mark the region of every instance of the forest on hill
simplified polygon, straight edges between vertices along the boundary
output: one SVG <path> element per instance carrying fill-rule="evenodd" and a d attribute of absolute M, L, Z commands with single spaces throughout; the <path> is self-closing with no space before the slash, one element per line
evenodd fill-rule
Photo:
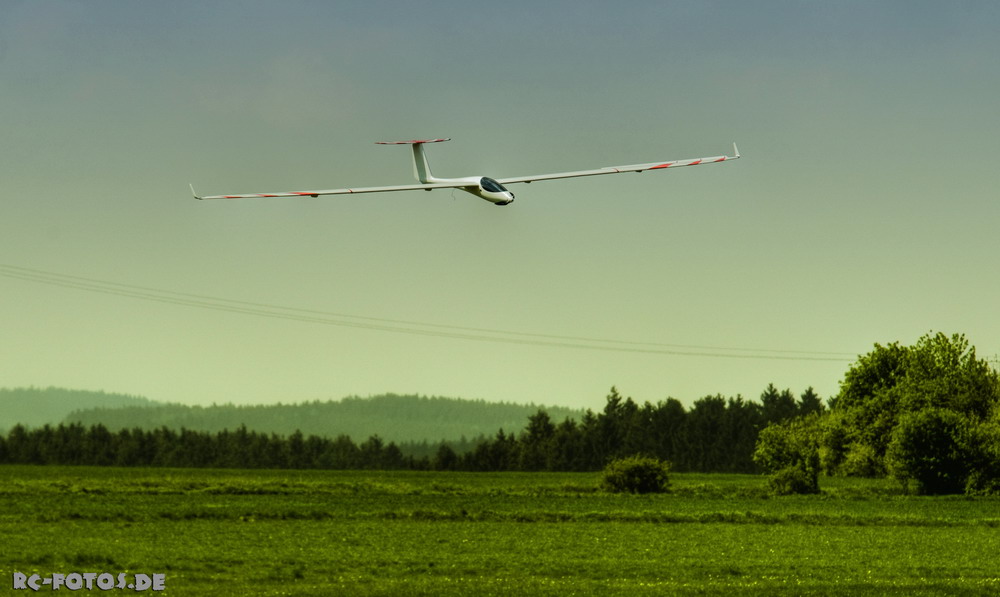
<path fill-rule="evenodd" d="M 158 404 L 147 407 L 95 408 L 70 413 L 63 421 L 67 424 L 80 424 L 86 427 L 99 424 L 113 432 L 138 428 L 148 430 L 163 428 L 214 433 L 243 427 L 249 431 L 286 436 L 299 432 L 304 435 L 331 438 L 347 436 L 358 442 L 375 435 L 387 442 L 403 443 L 448 441 L 455 442 L 493 435 L 499 430 L 517 432 L 524 428 L 530 416 L 541 408 L 560 421 L 566 418 L 581 419 L 583 410 L 555 407 L 542 407 L 532 404 L 496 403 L 479 400 L 387 394 L 368 398 L 350 397 L 335 401 L 316 401 L 294 404 L 192 406 L 176 404 Z"/>
<path fill-rule="evenodd" d="M 158 404 L 144 397 L 95 391 L 75 390 L 55 387 L 41 388 L 0 388 L 0 432 L 5 432 L 15 425 L 20 424 L 27 427 L 36 427 L 48 424 L 54 425 L 64 420 L 67 415 L 76 410 L 97 408 L 112 409 L 129 407 L 138 409 Z"/>

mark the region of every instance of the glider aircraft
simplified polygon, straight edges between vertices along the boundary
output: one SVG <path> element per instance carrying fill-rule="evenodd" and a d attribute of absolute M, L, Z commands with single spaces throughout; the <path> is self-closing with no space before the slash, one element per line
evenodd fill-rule
<path fill-rule="evenodd" d="M 450 141 L 448 138 L 418 140 L 377 142 L 381 145 L 410 145 L 412 150 L 414 174 L 420 184 L 305 191 L 199 196 L 191 185 L 191 191 L 195 198 L 200 200 L 253 198 L 260 197 L 295 197 L 399 191 L 445 189 L 460 189 L 497 205 L 508 205 L 514 200 L 514 196 L 504 185 L 516 183 L 529 183 L 537 181 L 631 172 L 639 172 L 722 162 L 739 158 L 739 152 L 734 142 L 734 156 L 719 156 L 600 168 L 596 169 L 494 179 L 484 176 L 474 176 L 459 178 L 439 178 L 432 175 L 424 150 L 424 144 Z"/>

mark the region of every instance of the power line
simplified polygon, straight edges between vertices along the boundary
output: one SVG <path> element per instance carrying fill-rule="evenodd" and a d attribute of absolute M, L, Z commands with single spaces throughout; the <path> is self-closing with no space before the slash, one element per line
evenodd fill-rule
<path fill-rule="evenodd" d="M 153 288 L 4 264 L 0 264 L 0 276 L 47 285 L 103 294 L 182 306 L 309 323 L 433 337 L 514 344 L 637 353 L 726 358 L 813 361 L 852 361 L 857 355 L 840 352 L 760 349 L 642 342 L 613 339 L 557 335 L 389 319 L 290 307 Z"/>
<path fill-rule="evenodd" d="M 333 312 L 287 307 L 271 304 L 221 298 L 204 295 L 165 290 L 51 272 L 15 266 L 0 264 L 0 275 L 54 285 L 132 297 L 195 306 L 217 307 L 223 304 L 239 307 L 249 307 L 303 314 L 342 318 L 381 323 L 453 330 L 476 333 L 495 334 L 557 340 L 700 350 L 731 351 L 788 354 L 854 357 L 853 353 L 814 351 L 761 349 L 643 342 L 575 336 L 555 335 L 421 322 L 353 315 Z M 181 299 L 194 299 L 205 302 L 197 304 Z"/>

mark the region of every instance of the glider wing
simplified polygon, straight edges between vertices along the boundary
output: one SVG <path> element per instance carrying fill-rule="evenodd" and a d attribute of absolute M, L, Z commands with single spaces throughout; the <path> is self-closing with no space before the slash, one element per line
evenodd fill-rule
<path fill-rule="evenodd" d="M 316 197 L 323 195 L 353 194 L 398 191 L 419 190 L 430 190 L 440 188 L 462 188 L 469 185 L 465 184 L 435 183 L 374 187 L 345 188 L 339 189 L 281 192 L 200 196 L 196 193 L 192 185 L 191 190 L 194 197 L 199 200 L 252 198 L 269 197 Z"/>
<path fill-rule="evenodd" d="M 589 170 L 544 174 L 529 176 L 502 178 L 496 180 L 502 184 L 519 183 L 528 183 L 536 181 L 579 177 L 630 172 L 641 172 L 649 170 L 656 170 L 704 164 L 717 163 L 740 158 L 739 152 L 734 142 L 734 156 L 717 156 L 641 164 L 607 167 Z"/>

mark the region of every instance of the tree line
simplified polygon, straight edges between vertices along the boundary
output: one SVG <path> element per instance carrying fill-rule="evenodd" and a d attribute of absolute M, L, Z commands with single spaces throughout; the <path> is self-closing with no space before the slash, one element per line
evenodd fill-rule
<path fill-rule="evenodd" d="M 790 390 L 778 391 L 772 383 L 761 395 L 759 402 L 736 397 L 708 396 L 698 400 L 688 410 L 676 398 L 641 405 L 612 388 L 602 412 L 586 411 L 579 421 L 568 417 L 557 423 L 545 409 L 537 409 L 520 432 L 498 430 L 494 436 L 454 442 L 386 442 L 375 434 L 358 444 L 345 433 L 332 438 L 296 431 L 288 436 L 249 430 L 244 424 L 235 429 L 212 432 L 162 426 L 155 429 L 134 428 L 111 431 L 105 425 L 73 423 L 29 429 L 17 424 L 0 441 L 0 462 L 26 464 L 95 465 L 246 468 L 421 469 L 481 471 L 597 471 L 614 459 L 639 454 L 670 461 L 676 471 L 721 472 L 757 472 L 753 454 L 760 431 L 770 424 L 825 410 L 825 405 L 811 387 L 797 398 Z"/>
<path fill-rule="evenodd" d="M 236 468 L 275 468 L 392 469 L 419 468 L 419 462 L 412 457 L 406 457 L 395 443 L 386 444 L 376 435 L 358 445 L 348 436 L 342 435 L 333 439 L 312 435 L 305 437 L 298 431 L 288 437 L 249 430 L 245 426 L 213 433 L 186 429 L 176 430 L 166 427 L 149 430 L 136 428 L 111 432 L 102 423 L 86 427 L 78 423 L 62 424 L 31 429 L 16 424 L 4 438 L 0 438 L 0 462 L 14 464 Z"/>
<path fill-rule="evenodd" d="M 495 437 L 480 442 L 473 451 L 461 456 L 447 454 L 447 446 L 440 447 L 436 462 L 467 470 L 504 471 L 598 471 L 611 461 L 634 455 L 648 456 L 672 462 L 672 470 L 683 472 L 754 472 L 758 470 L 753 455 L 759 432 L 769 424 L 824 410 L 826 405 L 810 387 L 797 399 L 790 390 L 778 391 L 771 383 L 757 402 L 737 397 L 707 396 L 696 401 L 687 410 L 680 401 L 670 398 L 655 404 L 646 402 L 641 405 L 612 388 L 602 412 L 587 411 L 579 422 L 569 418 L 557 423 L 541 410 L 529 418 L 527 427 L 520 434 L 505 434 L 502 429 Z"/>

